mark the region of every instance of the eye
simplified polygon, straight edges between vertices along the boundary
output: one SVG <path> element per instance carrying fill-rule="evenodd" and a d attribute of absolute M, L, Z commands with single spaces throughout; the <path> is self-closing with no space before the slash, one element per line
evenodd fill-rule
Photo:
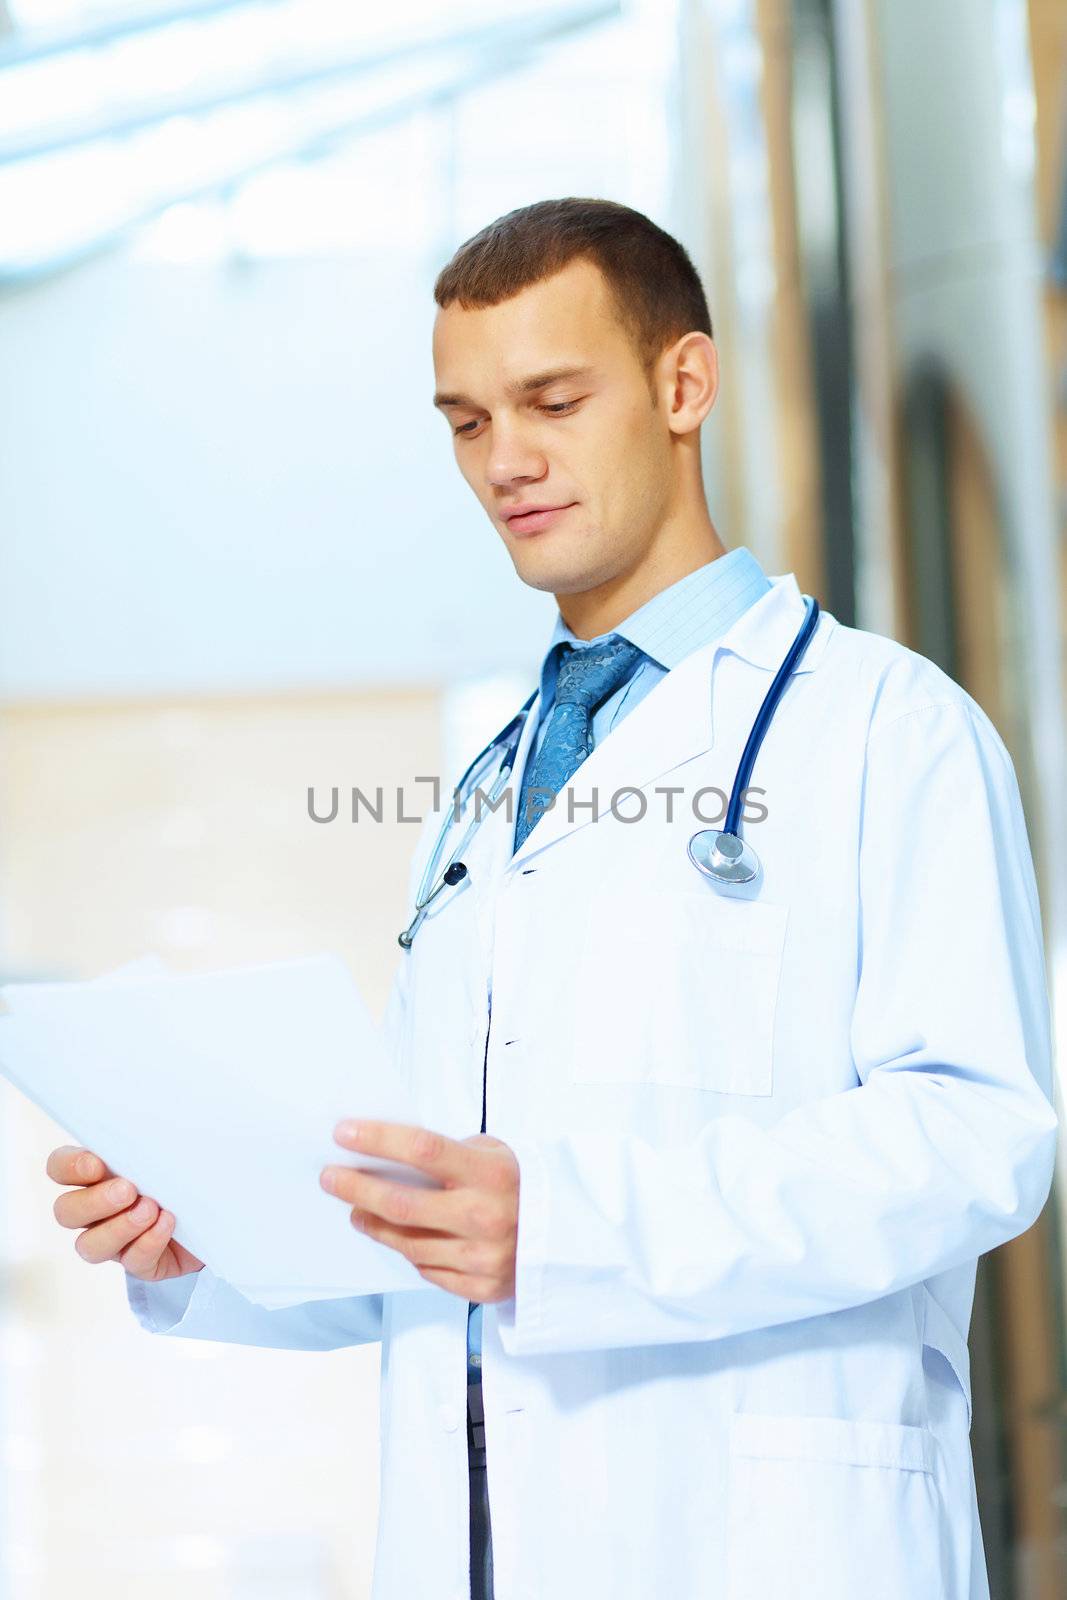
<path fill-rule="evenodd" d="M 539 405 L 537 409 L 544 413 L 554 416 L 560 416 L 570 414 L 581 402 L 577 400 L 547 403 Z M 470 436 L 479 425 L 479 420 L 474 420 L 458 426 L 452 430 L 455 436 Z"/>

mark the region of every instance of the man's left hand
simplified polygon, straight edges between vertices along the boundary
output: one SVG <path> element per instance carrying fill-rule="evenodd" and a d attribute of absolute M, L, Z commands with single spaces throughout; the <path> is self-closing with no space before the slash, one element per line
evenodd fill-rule
<path fill-rule="evenodd" d="M 514 1296 L 519 1194 L 519 1166 L 513 1151 L 500 1140 L 481 1133 L 457 1142 L 429 1129 L 393 1123 L 341 1122 L 334 1131 L 335 1141 L 351 1151 L 405 1163 L 434 1178 L 442 1188 L 415 1187 L 369 1171 L 343 1166 L 327 1166 L 319 1177 L 323 1188 L 352 1206 L 352 1225 L 407 1257 L 426 1280 L 472 1302 L 491 1303 Z"/>

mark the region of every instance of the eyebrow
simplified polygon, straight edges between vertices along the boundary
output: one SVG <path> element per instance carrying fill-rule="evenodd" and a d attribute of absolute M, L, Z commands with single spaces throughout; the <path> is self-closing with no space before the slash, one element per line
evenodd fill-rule
<path fill-rule="evenodd" d="M 542 389 L 555 382 L 576 378 L 588 378 L 594 375 L 596 369 L 587 365 L 555 368 L 528 376 L 505 386 L 505 392 L 509 398 L 519 398 Z M 438 391 L 433 397 L 433 406 L 440 408 L 459 407 L 463 406 L 478 409 L 477 403 L 465 395 Z"/>

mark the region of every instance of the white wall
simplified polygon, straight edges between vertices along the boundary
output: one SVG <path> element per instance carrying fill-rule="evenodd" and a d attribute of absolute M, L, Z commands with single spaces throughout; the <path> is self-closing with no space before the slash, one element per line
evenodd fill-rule
<path fill-rule="evenodd" d="M 454 466 L 447 424 L 431 408 L 432 269 L 411 256 L 383 253 L 352 260 L 267 260 L 229 266 L 161 263 L 118 252 L 0 303 L 0 696 L 13 699 L 441 680 L 468 673 L 531 667 L 552 624 L 555 601 L 521 586 L 494 529 Z"/>

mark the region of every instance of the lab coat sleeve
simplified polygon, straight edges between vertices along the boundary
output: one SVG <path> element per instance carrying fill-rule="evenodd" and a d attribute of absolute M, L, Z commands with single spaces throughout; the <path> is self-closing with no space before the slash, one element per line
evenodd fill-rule
<path fill-rule="evenodd" d="M 502 1343 L 513 1354 L 719 1338 L 869 1302 L 977 1257 L 1025 1230 L 1039 1215 L 1051 1186 L 1058 1129 L 1052 1105 L 1050 1026 L 1038 897 L 1015 774 L 1006 749 L 980 707 L 963 696 L 898 715 L 869 735 L 864 780 L 859 868 L 861 937 L 850 1036 L 856 1086 L 797 1106 L 767 1126 L 731 1113 L 710 1122 L 690 1144 L 656 1149 L 636 1133 L 595 1132 L 511 1141 L 520 1165 L 516 1295 L 497 1306 Z"/>
<path fill-rule="evenodd" d="M 127 1299 L 132 1311 L 146 1332 L 274 1348 L 325 1350 L 375 1341 L 381 1337 L 383 1310 L 382 1294 L 313 1301 L 277 1309 L 266 1309 L 253 1303 L 205 1266 L 199 1272 L 151 1284 L 126 1275 Z M 399 1045 L 407 994 L 408 961 L 399 961 L 385 1011 L 383 1030 L 388 1057 L 399 1067 Z"/>
<path fill-rule="evenodd" d="M 326 1350 L 375 1341 L 381 1337 L 382 1295 L 360 1296 L 310 1302 L 270 1311 L 251 1302 L 205 1267 L 202 1271 L 157 1283 L 147 1283 L 126 1274 L 128 1303 L 141 1325 L 148 1332 L 279 1349 Z"/>

